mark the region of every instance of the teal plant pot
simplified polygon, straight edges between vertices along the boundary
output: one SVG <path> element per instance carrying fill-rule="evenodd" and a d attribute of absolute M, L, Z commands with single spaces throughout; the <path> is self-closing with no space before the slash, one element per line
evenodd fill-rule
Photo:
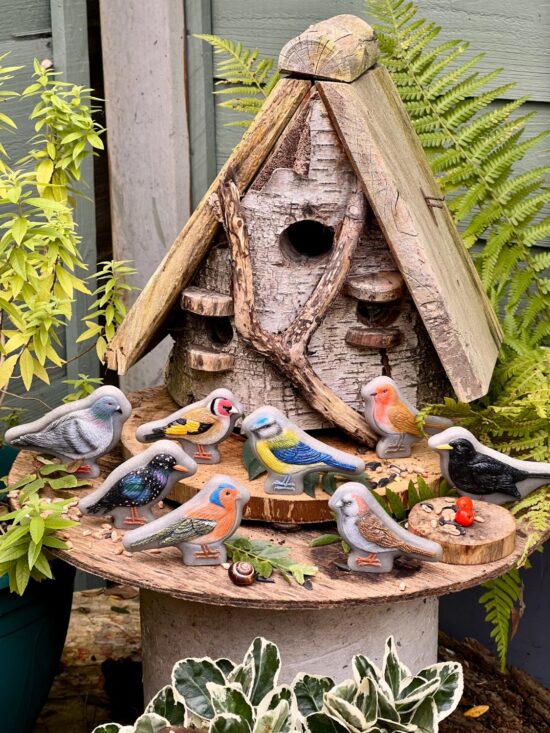
<path fill-rule="evenodd" d="M 22 597 L 12 594 L 6 586 L 0 592 L 0 706 L 2 722 L 0 729 L 10 733 L 30 733 L 46 699 L 57 671 L 67 631 L 70 616 L 75 569 L 63 562 L 55 561 L 52 568 L 56 579 L 37 583 L 32 580 Z M 0 582 L 5 585 L 5 577 Z"/>
<path fill-rule="evenodd" d="M 0 730 L 11 733 L 30 733 L 50 690 L 62 652 L 70 617 L 75 569 L 60 561 L 55 561 L 52 565 L 55 580 L 39 582 L 31 581 L 23 597 L 10 593 L 7 574 L 0 577 Z M 4 445 L 0 450 L 0 476 L 7 475 L 18 452 Z"/>

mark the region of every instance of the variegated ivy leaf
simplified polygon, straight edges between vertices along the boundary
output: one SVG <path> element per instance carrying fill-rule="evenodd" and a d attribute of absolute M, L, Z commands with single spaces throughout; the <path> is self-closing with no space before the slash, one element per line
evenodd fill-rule
<path fill-rule="evenodd" d="M 334 718 L 338 720 L 352 733 L 361 733 L 366 730 L 368 726 L 366 718 L 360 710 L 353 704 L 335 693 L 325 693 L 324 700 L 324 704 L 326 709 Z"/>
<path fill-rule="evenodd" d="M 376 685 L 373 679 L 369 676 L 362 680 L 358 687 L 355 699 L 355 704 L 362 713 L 368 725 L 375 725 L 378 715 L 378 697 Z"/>
<path fill-rule="evenodd" d="M 211 682 L 221 685 L 225 684 L 225 679 L 221 671 L 210 658 L 188 658 L 175 663 L 172 673 L 172 684 L 188 709 L 186 716 L 186 725 L 188 725 L 189 711 L 204 720 L 210 720 L 216 715 L 210 699 L 210 694 L 207 688 L 207 683 Z"/>
<path fill-rule="evenodd" d="M 295 695 L 292 689 L 286 685 L 282 685 L 277 687 L 265 696 L 256 709 L 256 717 L 258 718 L 270 710 L 275 709 L 282 700 L 288 702 L 291 715 L 297 718 L 298 712 Z"/>
<path fill-rule="evenodd" d="M 293 728 L 293 723 L 290 711 L 290 704 L 285 700 L 281 700 L 275 708 L 266 712 L 262 716 L 257 718 L 253 733 L 289 733 Z"/>
<path fill-rule="evenodd" d="M 210 695 L 212 706 L 216 714 L 221 714 L 230 713 L 244 719 L 252 727 L 254 718 L 254 712 L 252 706 L 239 685 L 235 683 L 229 684 L 225 683 L 220 685 L 212 682 L 207 682 L 207 689 Z"/>
<path fill-rule="evenodd" d="M 259 705 L 261 701 L 277 684 L 281 663 L 279 651 L 276 645 L 258 636 L 252 643 L 245 655 L 243 662 L 230 676 L 230 680 L 239 683 L 253 706 Z"/>
<path fill-rule="evenodd" d="M 152 699 L 146 708 L 145 712 L 155 713 L 162 716 L 168 720 L 171 725 L 176 725 L 183 726 L 185 722 L 185 707 L 183 703 L 176 699 L 173 689 L 169 684 L 160 690 Z"/>
<path fill-rule="evenodd" d="M 427 697 L 433 695 L 439 687 L 439 679 L 433 679 L 427 682 L 424 677 L 416 676 L 404 682 L 399 697 L 395 700 L 396 709 L 401 710 L 409 709 L 412 707 L 416 707 L 418 703 Z"/>
<path fill-rule="evenodd" d="M 419 733 L 415 725 L 411 724 L 407 724 L 401 723 L 397 721 L 389 720 L 379 717 L 377 723 L 380 728 L 384 731 L 388 733 Z"/>
<path fill-rule="evenodd" d="M 323 706 L 323 695 L 334 687 L 334 683 L 331 678 L 305 674 L 300 674 L 295 679 L 292 685 L 296 699 L 299 713 L 304 718 L 313 713 L 321 711 Z"/>
<path fill-rule="evenodd" d="M 356 682 L 359 683 L 370 674 L 377 682 L 384 679 L 381 670 L 373 663 L 369 659 L 362 655 L 354 655 L 352 662 L 353 675 Z"/>
<path fill-rule="evenodd" d="M 438 712 L 438 721 L 442 720 L 452 713 L 457 706 L 463 693 L 463 673 L 462 666 L 456 662 L 442 662 L 430 666 L 420 671 L 417 676 L 423 678 L 427 681 L 438 680 L 438 688 L 433 696 Z"/>
<path fill-rule="evenodd" d="M 383 671 L 384 679 L 391 690 L 395 699 L 399 694 L 403 679 L 410 678 L 411 672 L 399 659 L 395 643 L 393 636 L 390 636 L 386 641 L 383 665 Z"/>
<path fill-rule="evenodd" d="M 215 665 L 220 669 L 226 678 L 233 672 L 236 666 L 231 660 L 225 658 L 221 658 L 214 661 Z"/>
<path fill-rule="evenodd" d="M 334 686 L 334 687 L 330 692 L 331 695 L 334 695 L 348 702 L 353 702 L 357 692 L 358 686 L 354 680 L 348 679 Z"/>
<path fill-rule="evenodd" d="M 433 698 L 426 698 L 418 706 L 409 720 L 409 723 L 416 726 L 418 733 L 436 733 L 438 729 L 438 710 Z"/>
<path fill-rule="evenodd" d="M 144 713 L 136 722 L 131 730 L 135 733 L 159 733 L 170 725 L 169 721 L 165 718 L 155 713 Z"/>
<path fill-rule="evenodd" d="M 124 730 L 121 725 L 114 723 L 108 723 L 99 726 L 93 729 L 92 733 L 120 733 Z M 132 731 L 132 727 L 125 726 L 130 732 Z"/>
<path fill-rule="evenodd" d="M 209 733 L 251 733 L 249 724 L 243 719 L 236 715 L 227 713 L 228 714 L 221 714 L 214 717 L 209 726 Z"/>
<path fill-rule="evenodd" d="M 339 722 L 336 718 L 325 712 L 318 712 L 308 716 L 305 721 L 305 727 L 308 733 L 348 733 L 347 728 Z"/>

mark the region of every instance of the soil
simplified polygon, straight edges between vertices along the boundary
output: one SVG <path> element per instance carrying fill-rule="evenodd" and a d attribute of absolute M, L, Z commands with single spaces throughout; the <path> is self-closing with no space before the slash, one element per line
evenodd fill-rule
<path fill-rule="evenodd" d="M 96 725 L 110 721 L 126 724 L 133 723 L 143 710 L 141 678 L 139 604 L 136 589 L 118 586 L 109 588 L 75 593 L 70 626 L 59 673 L 33 733 L 58 733 L 63 730 L 72 733 L 90 733 Z M 459 661 L 464 665 L 465 681 L 464 695 L 457 710 L 440 725 L 440 733 L 550 733 L 550 692 L 521 670 L 511 668 L 501 674 L 496 658 L 478 642 L 471 639 L 461 643 L 441 633 L 438 659 Z M 480 717 L 475 718 L 464 715 L 477 706 L 489 706 Z"/>

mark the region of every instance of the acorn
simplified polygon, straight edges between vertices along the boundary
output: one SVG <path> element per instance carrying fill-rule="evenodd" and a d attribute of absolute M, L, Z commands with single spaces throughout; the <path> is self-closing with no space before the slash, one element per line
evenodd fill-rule
<path fill-rule="evenodd" d="M 228 570 L 228 576 L 233 583 L 238 586 L 247 586 L 252 584 L 255 579 L 255 571 L 253 566 L 249 562 L 239 561 L 241 562 L 232 563 Z"/>

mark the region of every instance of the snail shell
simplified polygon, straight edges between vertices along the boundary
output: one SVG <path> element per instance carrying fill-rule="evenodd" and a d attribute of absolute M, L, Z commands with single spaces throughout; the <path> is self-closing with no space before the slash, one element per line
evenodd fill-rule
<path fill-rule="evenodd" d="M 242 561 L 231 564 L 228 570 L 229 577 L 234 584 L 238 586 L 247 586 L 252 584 L 255 579 L 255 572 L 253 566 L 247 562 Z"/>

